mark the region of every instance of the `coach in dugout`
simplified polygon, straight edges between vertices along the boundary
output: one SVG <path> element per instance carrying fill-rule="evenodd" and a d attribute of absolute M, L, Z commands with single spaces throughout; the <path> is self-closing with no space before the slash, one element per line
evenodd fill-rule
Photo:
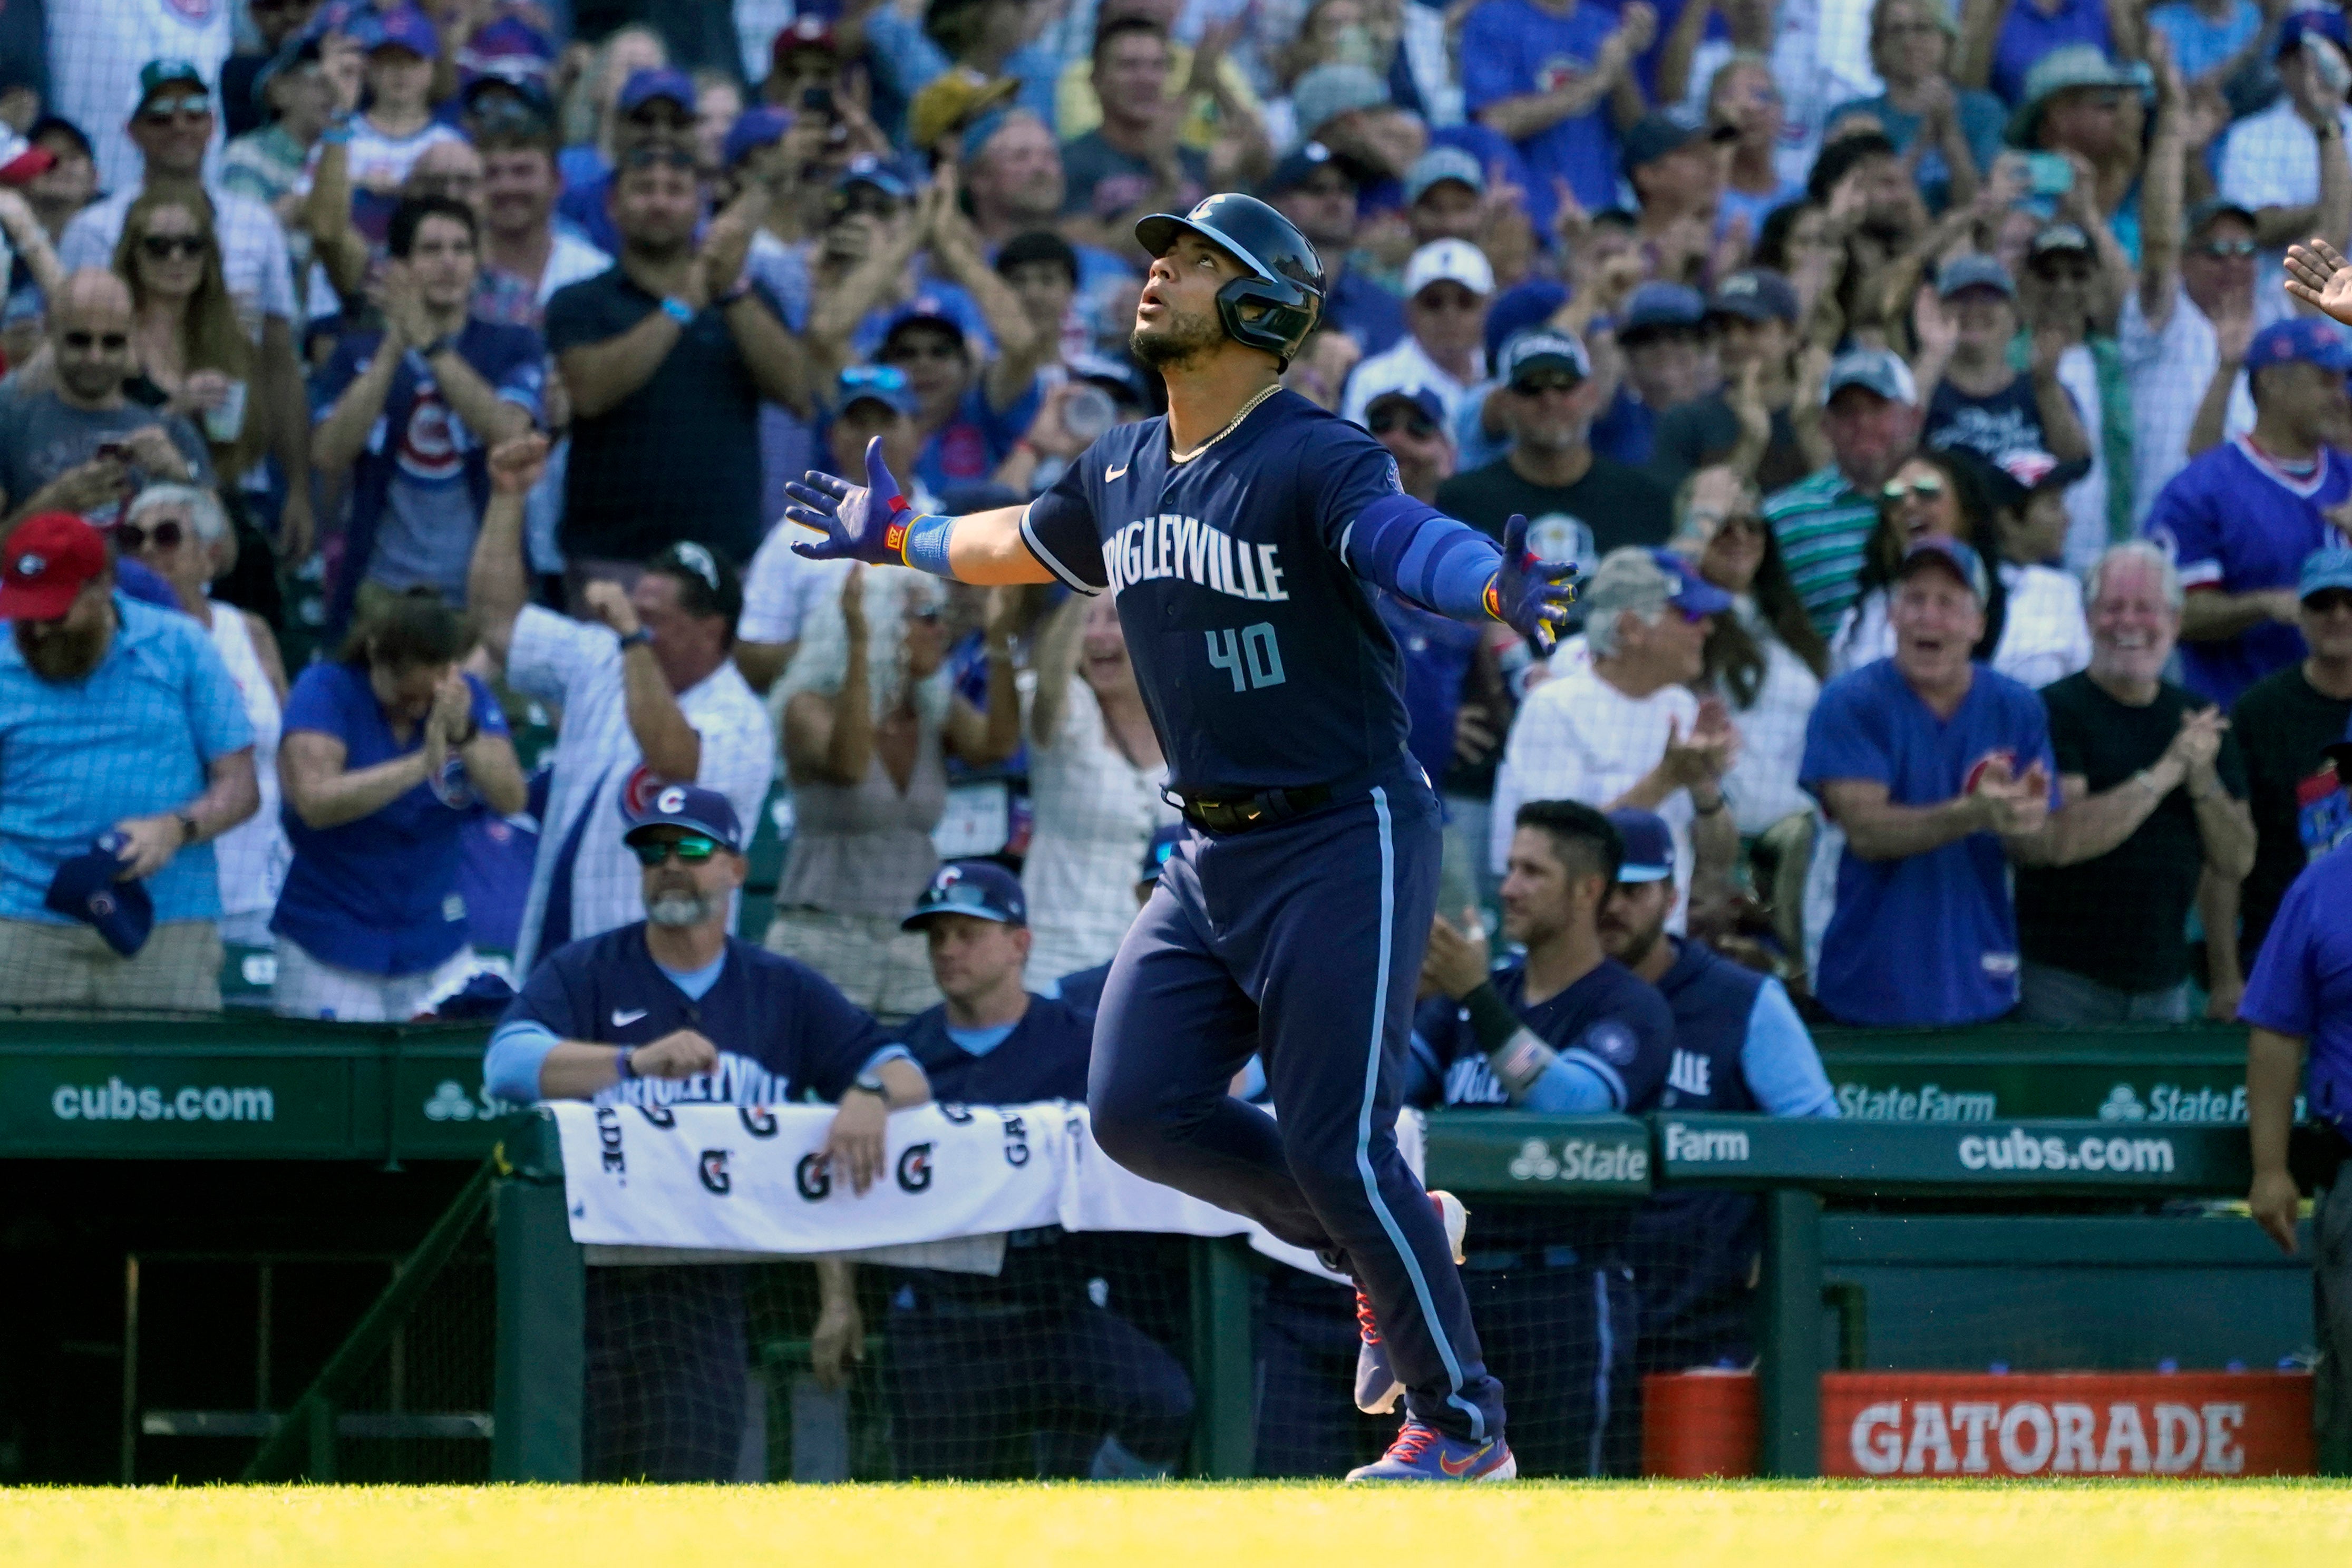
<path fill-rule="evenodd" d="M 887 1043 L 873 1021 L 806 966 L 728 935 L 727 915 L 745 873 L 740 823 L 724 794 L 690 786 L 661 787 L 626 821 L 624 840 L 639 862 L 646 919 L 566 946 L 546 956 L 492 1034 L 484 1069 L 491 1093 L 516 1103 L 567 1098 L 653 1108 L 688 1102 L 780 1105 L 814 1096 L 839 1105 L 822 1154 L 862 1194 L 881 1171 L 887 1112 L 928 1102 L 929 1085 L 904 1048 Z M 750 1399 L 742 1270 L 732 1266 L 591 1269 L 587 1286 L 583 1478 L 669 1481 L 741 1479 L 738 1466 L 747 1422 L 765 1418 Z"/>
<path fill-rule="evenodd" d="M 1663 995 L 1674 1019 L 1674 1051 L 1656 1109 L 1698 1112 L 1763 1112 L 1772 1115 L 1835 1117 L 1839 1108 L 1814 1043 L 1780 982 L 1665 932 L 1677 895 L 1672 832 L 1659 815 L 1634 808 L 1609 812 L 1627 848 L 1616 883 L 1600 915 L 1600 936 L 1604 951 Z M 1760 1209 L 1752 1194 L 1685 1191 L 1654 1195 L 1634 1214 L 1630 1249 L 1642 1311 L 1636 1361 L 1642 1374 L 1726 1365 L 1746 1366 L 1755 1359 L 1750 1316 L 1761 1241 Z"/>
<path fill-rule="evenodd" d="M 1518 806 L 1500 892 L 1505 936 L 1525 946 L 1525 956 L 1490 972 L 1485 936 L 1434 921 L 1423 967 L 1423 988 L 1444 992 L 1417 1013 L 1403 1093 L 1407 1104 L 1523 1109 L 1557 1114 L 1640 1113 L 1655 1106 L 1675 1047 L 1673 1017 L 1659 993 L 1604 952 L 1599 915 L 1616 883 L 1626 849 L 1617 827 L 1591 805 L 1544 800 Z M 1633 1361 L 1640 1315 L 1626 1253 L 1629 1208 L 1491 1202 L 1481 1204 L 1467 1239 L 1462 1275 L 1490 1369 L 1513 1393 L 1512 1442 L 1524 1474 L 1601 1477 L 1639 1474 L 1640 1390 Z M 1358 1404 L 1370 1412 L 1381 1407 L 1360 1371 Z"/>
<path fill-rule="evenodd" d="M 2286 1160 L 2299 1087 L 2337 1166 L 2319 1192 L 2314 1213 L 2316 1336 L 2320 1349 L 2314 1392 L 2314 1421 L 2322 1473 L 2341 1473 L 2352 1454 L 2352 843 L 2345 843 L 2315 859 L 2290 887 L 2268 932 L 2238 1012 L 2250 1027 L 2247 1092 L 2253 1176 L 2248 1202 L 2252 1218 L 2289 1254 L 2296 1250 L 2298 1191 Z M 2352 792 L 2352 737 L 2326 748 L 2340 788 Z"/>
<path fill-rule="evenodd" d="M 921 1270 L 891 1270 L 886 1277 L 893 1439 L 898 1474 L 904 1479 L 1169 1476 L 1181 1458 L 1194 1400 L 1184 1367 L 1127 1318 L 1111 1288 L 1152 1277 L 1155 1242 L 1150 1238 L 1070 1234 L 1046 1227 L 1009 1233 L 1002 1270 L 995 1277 Z M 1032 943 L 1022 883 L 1000 865 L 970 860 L 949 863 L 934 874 L 903 925 L 923 935 L 942 1002 L 908 1021 L 900 1036 L 942 1101 L 1007 1107 L 1045 1101 L 1084 1102 L 1094 1022 L 1092 1013 L 1023 988 Z M 819 1344 L 860 1343 L 861 1335 L 819 1336 Z"/>

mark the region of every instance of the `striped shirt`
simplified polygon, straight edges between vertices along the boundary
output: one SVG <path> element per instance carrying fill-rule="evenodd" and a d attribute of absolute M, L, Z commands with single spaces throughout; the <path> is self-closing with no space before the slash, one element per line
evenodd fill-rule
<path fill-rule="evenodd" d="M 1833 464 L 1767 498 L 1761 511 L 1771 527 L 1802 605 L 1817 632 L 1826 640 L 1834 635 L 1846 611 L 1858 598 L 1857 580 L 1867 541 L 1877 521 L 1876 499 L 1853 487 Z"/>

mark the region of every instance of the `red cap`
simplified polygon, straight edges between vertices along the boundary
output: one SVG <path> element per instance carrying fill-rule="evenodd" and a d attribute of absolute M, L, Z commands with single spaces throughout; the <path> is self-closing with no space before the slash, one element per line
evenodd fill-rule
<path fill-rule="evenodd" d="M 838 55 L 839 47 L 835 32 L 830 24 L 820 16 L 803 15 L 778 32 L 772 43 L 771 58 L 779 64 L 791 54 L 804 49 L 814 49 Z"/>
<path fill-rule="evenodd" d="M 53 621 L 64 617 L 83 588 L 107 571 L 108 557 L 103 535 L 81 517 L 66 512 L 49 512 L 30 517 L 11 532 L 0 550 L 0 620 Z"/>
<path fill-rule="evenodd" d="M 28 144 L 24 138 L 5 127 L 0 127 L 0 184 L 16 185 L 25 183 L 54 165 L 55 154 L 47 149 Z"/>

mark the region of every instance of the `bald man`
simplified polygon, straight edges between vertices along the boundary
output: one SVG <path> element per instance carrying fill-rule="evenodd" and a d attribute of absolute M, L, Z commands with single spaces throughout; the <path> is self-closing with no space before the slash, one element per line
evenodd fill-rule
<path fill-rule="evenodd" d="M 76 512 L 103 529 L 113 527 L 122 502 L 150 483 L 190 483 L 209 487 L 215 483 L 202 437 L 186 420 L 131 402 L 123 395 L 124 382 L 137 371 L 131 342 L 132 307 L 128 287 L 111 272 L 93 267 L 72 272 L 49 306 L 48 333 L 55 366 L 54 385 L 0 403 L 0 540 L 21 518 L 47 511 Z"/>
<path fill-rule="evenodd" d="M 462 203 L 474 210 L 478 224 L 487 220 L 484 187 L 485 162 L 482 154 L 470 143 L 461 140 L 436 142 L 419 155 L 402 185 L 401 195 L 409 198 L 436 194 Z"/>

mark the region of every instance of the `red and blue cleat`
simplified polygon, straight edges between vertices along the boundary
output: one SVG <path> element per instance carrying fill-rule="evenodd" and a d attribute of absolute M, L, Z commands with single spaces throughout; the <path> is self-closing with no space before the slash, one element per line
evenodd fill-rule
<path fill-rule="evenodd" d="M 1404 1391 L 1389 1361 L 1370 1300 L 1360 1289 L 1356 1292 L 1356 1312 L 1360 1328 L 1360 1353 L 1355 1395 L 1357 1406 L 1366 1414 L 1383 1415 L 1392 1412 Z M 1467 1210 L 1452 1193 L 1439 1190 L 1428 1194 L 1444 1228 L 1449 1253 L 1457 1266 L 1464 1261 L 1464 1239 L 1466 1230 Z"/>
<path fill-rule="evenodd" d="M 1517 1478 L 1516 1459 L 1507 1443 L 1499 1437 L 1472 1441 L 1449 1436 L 1410 1417 L 1381 1460 L 1349 1472 L 1348 1481 L 1501 1481 Z"/>

